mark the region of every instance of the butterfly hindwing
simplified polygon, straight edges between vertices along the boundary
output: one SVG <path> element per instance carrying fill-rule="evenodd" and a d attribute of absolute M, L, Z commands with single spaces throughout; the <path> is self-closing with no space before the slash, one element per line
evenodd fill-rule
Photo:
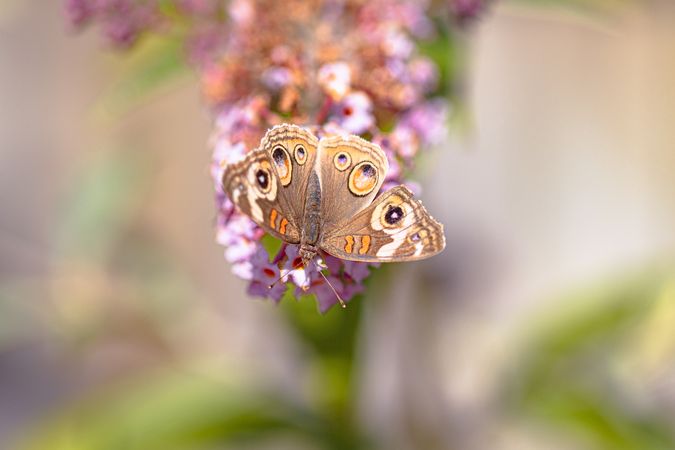
<path fill-rule="evenodd" d="M 370 204 L 376 195 L 384 181 L 388 168 L 388 162 L 384 151 L 378 146 L 356 136 L 333 136 L 322 138 L 319 143 L 317 168 L 320 177 L 322 194 L 321 203 L 321 210 L 323 227 L 326 232 L 340 226 Z"/>
<path fill-rule="evenodd" d="M 325 232 L 320 247 L 328 253 L 341 259 L 370 262 L 412 261 L 433 256 L 445 248 L 444 227 L 430 216 L 419 200 L 414 199 L 412 194 L 405 186 L 396 186 L 376 198 L 373 203 L 350 219 L 342 226 Z"/>

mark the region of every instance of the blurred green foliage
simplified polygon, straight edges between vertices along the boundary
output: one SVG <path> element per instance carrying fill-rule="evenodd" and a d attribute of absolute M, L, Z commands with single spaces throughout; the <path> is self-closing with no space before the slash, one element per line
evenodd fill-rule
<path fill-rule="evenodd" d="M 353 302 L 353 306 L 337 314 L 326 314 L 321 326 L 317 325 L 315 304 L 310 298 L 304 298 L 297 302 L 287 301 L 283 306 L 284 314 L 306 346 L 309 378 L 307 389 L 309 401 L 304 403 L 246 379 L 233 380 L 230 372 L 208 370 L 208 376 L 203 375 L 194 367 L 183 367 L 184 374 L 174 371 L 147 374 L 139 380 L 122 384 L 104 392 L 99 392 L 69 410 L 61 413 L 22 448 L 38 450 L 117 449 L 174 449 L 242 448 L 273 442 L 272 448 L 364 449 L 371 447 L 360 433 L 353 401 L 356 394 L 353 383 L 353 356 L 360 302 Z"/>
<path fill-rule="evenodd" d="M 57 228 L 55 240 L 58 244 L 58 254 L 78 255 L 96 260 L 110 255 L 119 240 L 142 206 L 147 182 L 148 162 L 144 152 L 122 151 L 104 151 L 95 153 L 80 169 L 73 177 L 69 192 L 63 203 L 61 219 Z"/>
<path fill-rule="evenodd" d="M 671 417 L 664 416 L 656 398 L 636 398 L 648 393 L 642 390 L 656 383 L 651 377 L 659 371 L 639 361 L 644 358 L 645 348 L 635 344 L 662 340 L 663 334 L 653 327 L 654 311 L 665 304 L 675 311 L 674 281 L 660 271 L 658 276 L 651 275 L 634 280 L 622 282 L 554 303 L 565 306 L 564 311 L 559 306 L 548 320 L 536 319 L 537 331 L 528 336 L 520 357 L 514 361 L 510 381 L 505 387 L 505 404 L 510 406 L 512 414 L 523 414 L 554 430 L 574 435 L 598 449 L 675 449 L 675 433 Z M 675 332 L 665 333 L 671 342 L 658 363 L 667 364 L 675 354 Z M 659 325 L 675 331 L 675 320 Z"/>
<path fill-rule="evenodd" d="M 116 120 L 154 95 L 159 95 L 184 81 L 194 80 L 193 72 L 185 61 L 183 43 L 182 38 L 178 35 L 152 35 L 146 36 L 120 58 L 115 54 L 115 67 L 120 67 L 115 77 L 116 81 L 110 85 L 99 100 L 97 106 L 97 114 L 103 116 L 111 116 Z"/>
<path fill-rule="evenodd" d="M 335 425 L 331 418 L 324 416 L 293 400 L 277 393 L 266 393 L 242 381 L 235 383 L 228 381 L 228 373 L 212 373 L 213 378 L 201 377 L 195 374 L 183 376 L 172 373 L 159 373 L 145 379 L 112 389 L 74 407 L 51 423 L 36 439 L 26 445 L 26 449 L 74 450 L 163 449 L 245 448 L 251 444 L 269 442 L 286 443 L 292 448 L 322 448 L 331 449 L 364 448 L 354 437 Z"/>

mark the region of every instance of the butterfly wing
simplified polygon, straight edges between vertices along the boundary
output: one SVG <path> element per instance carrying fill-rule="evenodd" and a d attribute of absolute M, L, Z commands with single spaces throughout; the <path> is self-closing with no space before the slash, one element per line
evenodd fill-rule
<path fill-rule="evenodd" d="M 290 243 L 299 243 L 305 192 L 308 180 L 316 158 L 318 140 L 309 132 L 295 125 L 286 124 L 277 126 L 269 130 L 262 139 L 259 148 L 251 152 L 241 161 L 227 166 L 224 171 L 223 188 L 233 202 L 242 212 L 250 217 L 269 234 Z"/>
<path fill-rule="evenodd" d="M 265 149 L 257 149 L 248 153 L 244 159 L 226 166 L 223 177 L 223 187 L 225 192 L 238 209 L 248 216 L 268 233 L 289 243 L 296 243 L 300 241 L 299 227 L 290 214 L 286 213 L 280 202 L 282 184 Z"/>
<path fill-rule="evenodd" d="M 267 132 L 261 141 L 260 148 L 266 151 L 274 169 L 280 181 L 280 187 L 279 203 L 282 210 L 288 217 L 290 221 L 299 226 L 302 225 L 306 193 L 309 177 L 314 168 L 317 155 L 318 139 L 310 132 L 298 126 L 290 124 L 282 124 L 274 127 Z"/>
<path fill-rule="evenodd" d="M 419 200 L 414 199 L 411 191 L 402 185 L 392 188 L 375 199 L 373 203 L 346 222 L 343 226 L 330 230 L 323 236 L 320 247 L 328 253 L 342 259 L 357 261 L 373 262 L 408 261 L 423 259 L 435 255 L 445 248 L 445 239 L 442 225 L 430 216 Z"/>
<path fill-rule="evenodd" d="M 322 206 L 321 210 L 323 225 L 323 230 L 329 230 L 339 227 L 369 205 L 377 194 L 383 182 L 388 169 L 388 162 L 384 151 L 377 145 L 364 140 L 356 136 L 332 136 L 323 138 L 319 142 L 317 169 L 320 177 L 322 196 L 321 200 Z"/>

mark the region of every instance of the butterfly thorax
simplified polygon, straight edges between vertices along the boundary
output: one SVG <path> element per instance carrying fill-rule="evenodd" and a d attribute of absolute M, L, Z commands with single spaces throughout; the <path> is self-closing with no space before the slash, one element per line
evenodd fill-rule
<path fill-rule="evenodd" d="M 319 241 L 321 230 L 321 189 L 317 173 L 312 173 L 309 178 L 305 200 L 303 224 L 301 236 L 299 256 L 303 259 L 303 264 L 307 265 L 313 259 L 317 252 L 317 245 Z"/>

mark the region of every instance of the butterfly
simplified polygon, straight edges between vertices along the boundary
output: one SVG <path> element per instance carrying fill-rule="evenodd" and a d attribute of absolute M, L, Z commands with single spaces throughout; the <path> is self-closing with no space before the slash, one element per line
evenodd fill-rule
<path fill-rule="evenodd" d="M 319 139 L 309 131 L 296 125 L 284 124 L 272 127 L 263 137 L 258 148 L 246 154 L 243 159 L 225 166 L 222 181 L 224 191 L 240 211 L 248 216 L 267 233 L 289 244 L 299 244 L 299 254 L 303 266 L 307 266 L 321 250 L 333 256 L 346 260 L 368 262 L 391 262 L 417 260 L 433 256 L 445 248 L 443 226 L 429 215 L 419 200 L 414 199 L 410 190 L 401 184 L 377 196 L 388 169 L 388 161 L 384 152 L 379 146 L 356 136 L 330 136 Z"/>

